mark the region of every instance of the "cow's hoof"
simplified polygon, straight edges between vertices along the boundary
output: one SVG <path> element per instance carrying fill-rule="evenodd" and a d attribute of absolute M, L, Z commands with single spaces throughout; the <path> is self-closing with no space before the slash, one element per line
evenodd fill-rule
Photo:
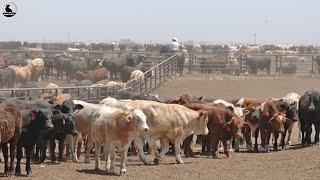
<path fill-rule="evenodd" d="M 293 142 L 289 141 L 285 144 L 288 145 L 290 146 L 292 143 Z"/>
<path fill-rule="evenodd" d="M 120 174 L 121 175 L 125 175 L 126 173 L 126 169 L 121 169 Z"/>
<path fill-rule="evenodd" d="M 16 174 L 15 173 L 14 169 L 12 168 L 10 168 L 8 172 L 9 176 Z"/>
<path fill-rule="evenodd" d="M 108 171 L 108 174 L 112 176 L 115 176 L 116 175 L 114 171 Z"/>
<path fill-rule="evenodd" d="M 85 160 L 84 162 L 85 164 L 89 164 L 90 162 L 90 160 Z"/>
<path fill-rule="evenodd" d="M 31 175 L 32 173 L 31 169 L 30 171 L 29 169 L 27 172 L 27 175 Z"/>
<path fill-rule="evenodd" d="M 176 160 L 177 164 L 184 164 L 184 162 L 180 159 L 181 160 Z"/>
<path fill-rule="evenodd" d="M 21 176 L 21 172 L 15 172 L 15 176 Z"/>
<path fill-rule="evenodd" d="M 74 159 L 73 162 L 75 163 L 79 163 L 79 160 L 78 159 Z"/>
<path fill-rule="evenodd" d="M 95 171 L 99 171 L 100 170 L 97 166 L 95 169 Z"/>
<path fill-rule="evenodd" d="M 158 165 L 159 165 L 160 162 L 160 158 L 155 158 L 154 161 L 155 164 Z"/>

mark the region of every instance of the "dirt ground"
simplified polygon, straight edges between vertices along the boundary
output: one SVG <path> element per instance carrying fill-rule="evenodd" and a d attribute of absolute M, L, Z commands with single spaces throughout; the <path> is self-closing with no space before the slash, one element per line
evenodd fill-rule
<path fill-rule="evenodd" d="M 280 151 L 267 153 L 247 153 L 243 146 L 240 153 L 234 154 L 231 158 L 227 158 L 222 154 L 219 155 L 219 159 L 213 159 L 209 156 L 200 156 L 198 153 L 195 158 L 186 158 L 182 155 L 185 164 L 181 165 L 176 165 L 174 156 L 166 156 L 158 167 L 154 165 L 148 166 L 143 165 L 135 155 L 128 157 L 127 174 L 120 177 L 109 176 L 104 171 L 105 164 L 102 160 L 101 168 L 104 170 L 98 172 L 94 172 L 94 164 L 93 160 L 90 164 L 63 162 L 55 165 L 48 163 L 41 165 L 32 164 L 33 176 L 22 178 L 23 179 L 117 179 L 188 179 L 192 180 L 197 179 L 280 179 L 320 179 L 320 147 L 316 146 L 305 148 L 301 148 L 297 145 L 298 141 L 298 129 L 296 125 L 292 137 L 294 145 L 288 149 Z M 281 78 L 251 77 L 217 77 L 188 75 L 187 76 L 168 81 L 165 85 L 156 91 L 161 98 L 174 97 L 186 92 L 198 96 L 208 96 L 226 99 L 233 99 L 243 97 L 280 97 L 289 92 L 303 93 L 308 89 L 313 88 L 320 89 L 320 79 L 312 78 L 297 78 L 285 77 Z M 119 172 L 119 161 L 117 161 L 116 172 Z M 195 151 L 199 152 L 200 147 L 194 147 Z M 0 163 L 0 170 L 3 171 L 3 163 Z M 23 163 L 22 170 L 25 169 Z M 18 179 L 14 177 L 11 179 Z"/>

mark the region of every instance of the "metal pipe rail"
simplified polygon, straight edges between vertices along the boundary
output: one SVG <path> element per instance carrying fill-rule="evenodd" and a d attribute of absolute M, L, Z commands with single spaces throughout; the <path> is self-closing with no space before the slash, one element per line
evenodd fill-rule
<path fill-rule="evenodd" d="M 124 89 L 134 93 L 149 93 L 160 86 L 175 73 L 179 72 L 178 71 L 177 58 L 177 54 L 176 54 L 174 55 L 173 55 L 167 59 L 148 70 L 141 76 L 139 78 L 130 80 L 126 84 L 126 89 Z"/>

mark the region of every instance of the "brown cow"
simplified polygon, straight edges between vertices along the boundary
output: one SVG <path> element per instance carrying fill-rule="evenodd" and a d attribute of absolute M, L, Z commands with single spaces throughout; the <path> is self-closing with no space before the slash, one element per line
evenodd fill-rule
<path fill-rule="evenodd" d="M 258 106 L 263 102 L 267 101 L 269 99 L 263 99 L 263 100 L 255 98 L 242 98 L 234 105 L 239 106 L 245 108 L 254 108 Z"/>
<path fill-rule="evenodd" d="M 212 154 L 213 158 L 217 158 L 219 140 L 221 140 L 223 144 L 225 152 L 228 158 L 230 155 L 229 146 L 229 142 L 233 136 L 237 139 L 242 137 L 242 133 L 241 131 L 243 126 L 246 126 L 246 123 L 242 122 L 240 118 L 235 115 L 231 110 L 221 105 L 203 104 L 192 103 L 184 105 L 188 108 L 194 110 L 204 110 L 208 111 L 208 116 L 209 120 L 208 122 L 209 136 L 210 144 L 213 149 Z M 185 145 L 191 145 L 188 138 L 189 142 L 185 142 Z M 192 149 L 189 147 L 184 147 L 188 150 Z"/>
<path fill-rule="evenodd" d="M 19 138 L 21 133 L 22 123 L 22 118 L 21 109 L 17 106 L 13 105 L 9 102 L 5 102 L 0 105 L 0 143 L 2 147 L 3 156 L 4 156 L 5 163 L 4 165 L 5 169 L 4 171 L 5 175 L 12 174 L 14 174 L 14 163 L 16 144 Z M 8 165 L 8 148 L 7 143 L 10 143 L 10 168 Z"/>
<path fill-rule="evenodd" d="M 108 74 L 109 74 L 108 70 L 105 68 L 101 68 L 91 71 L 86 72 L 88 73 L 79 72 L 81 71 L 76 72 L 76 78 L 77 80 L 81 80 L 88 79 L 95 83 L 95 82 L 106 79 L 108 78 Z"/>
<path fill-rule="evenodd" d="M 202 98 L 202 96 L 199 97 L 195 97 L 191 95 L 187 94 L 182 94 L 184 95 L 179 96 L 179 98 L 173 99 L 169 101 L 169 104 L 178 104 L 182 105 L 192 103 L 197 103 L 201 101 L 202 101 L 203 96 Z"/>
<path fill-rule="evenodd" d="M 263 103 L 258 107 L 255 110 L 253 117 L 257 118 L 261 136 L 261 151 L 265 151 L 268 152 L 269 150 L 269 143 L 271 135 L 272 132 L 276 134 L 285 132 L 284 131 L 284 126 L 286 123 L 290 123 L 290 120 L 286 118 L 284 112 L 279 111 L 279 110 L 275 101 L 268 101 L 264 103 Z M 277 142 L 275 142 L 274 146 L 276 147 L 277 146 Z M 256 133 L 256 137 L 257 139 L 257 135 Z"/>
<path fill-rule="evenodd" d="M 2 57 L 0 57 L 0 69 L 4 69 L 2 68 L 6 67 L 6 62 L 4 58 Z"/>

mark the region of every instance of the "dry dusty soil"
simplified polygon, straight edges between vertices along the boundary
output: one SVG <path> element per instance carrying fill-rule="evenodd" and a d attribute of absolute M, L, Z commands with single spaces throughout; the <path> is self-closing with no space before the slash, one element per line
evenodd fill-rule
<path fill-rule="evenodd" d="M 186 158 L 182 155 L 185 164 L 181 165 L 177 165 L 173 156 L 168 156 L 157 166 L 146 166 L 141 163 L 136 156 L 129 156 L 128 161 L 127 174 L 123 176 L 109 176 L 103 171 L 95 172 L 93 160 L 91 164 L 64 162 L 57 164 L 46 163 L 43 165 L 32 165 L 33 171 L 33 175 L 29 177 L 22 177 L 22 179 L 105 179 L 186 179 L 194 180 L 207 179 L 310 179 L 320 179 L 320 147 L 316 146 L 305 148 L 300 148 L 297 141 L 298 127 L 294 128 L 293 141 L 294 145 L 285 150 L 267 153 L 248 153 L 243 147 L 240 153 L 236 153 L 230 158 L 226 158 L 224 154 L 220 154 L 219 159 L 213 159 L 209 156 L 202 156 L 198 155 L 194 158 Z M 188 93 L 199 96 L 208 96 L 225 99 L 232 99 L 242 97 L 280 97 L 291 91 L 302 93 L 311 88 L 320 89 L 320 80 L 315 78 L 288 78 L 254 77 L 250 78 L 244 77 L 223 77 L 198 76 L 188 75 L 168 82 L 156 92 L 163 98 L 177 96 L 183 93 Z M 117 166 L 115 171 L 119 172 L 119 166 Z M 0 164 L 1 172 L 4 164 Z M 199 146 L 194 149 L 199 152 Z M 105 167 L 104 162 L 100 167 Z M 23 163 L 22 169 L 25 168 Z M 116 164 L 119 165 L 119 160 Z M 18 179 L 14 177 L 11 179 Z"/>

